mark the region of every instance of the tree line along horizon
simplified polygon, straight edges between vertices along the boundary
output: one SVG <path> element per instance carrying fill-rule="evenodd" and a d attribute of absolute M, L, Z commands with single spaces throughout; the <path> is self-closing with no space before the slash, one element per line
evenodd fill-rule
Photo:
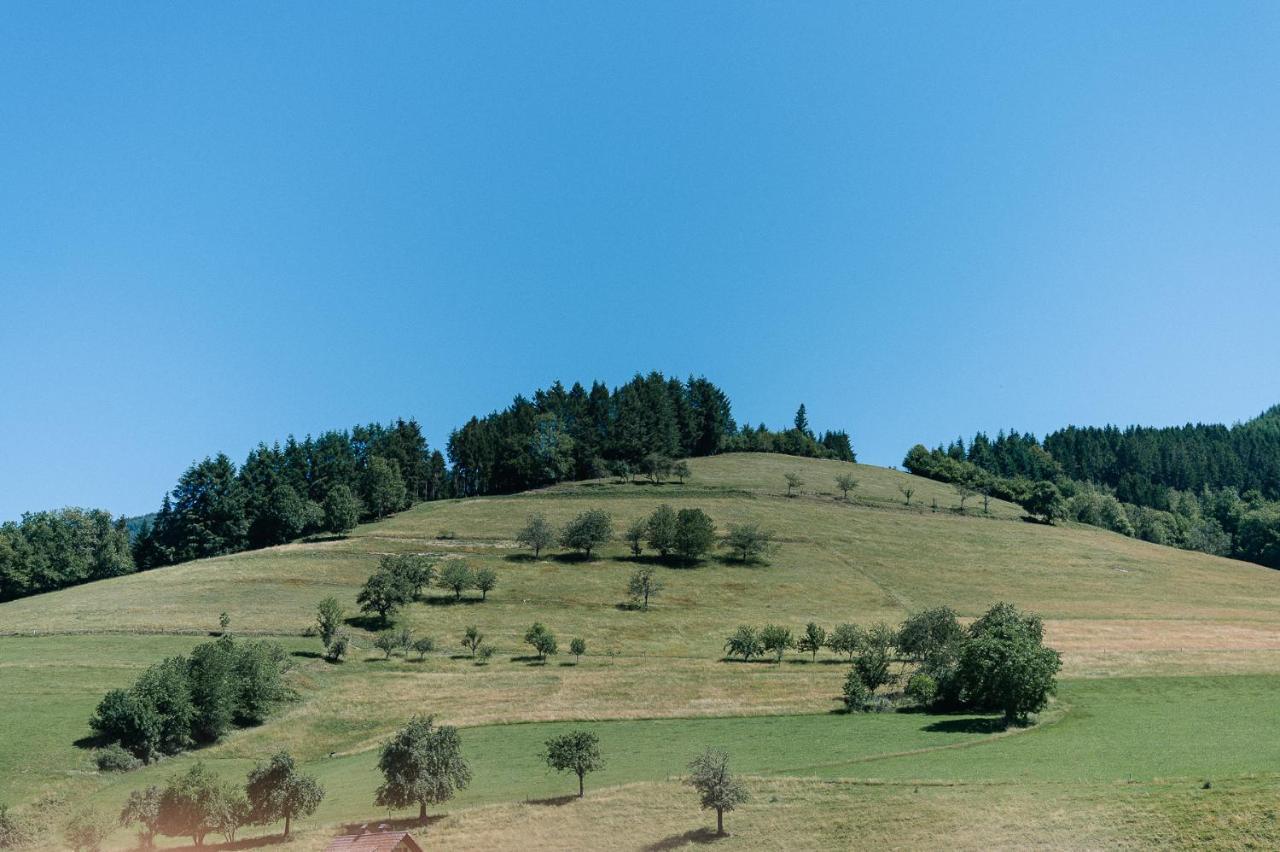
<path fill-rule="evenodd" d="M 772 452 L 804 457 L 857 461 L 847 431 L 812 432 L 802 403 L 791 428 L 779 431 L 734 421 L 728 396 L 706 378 L 674 379 L 653 371 L 611 391 L 599 381 L 566 389 L 559 381 L 484 417 L 474 417 L 450 434 L 445 453 L 429 447 L 416 420 L 364 425 L 253 448 L 239 468 L 223 453 L 192 464 L 164 497 L 159 511 L 138 522 L 98 509 L 70 508 L 24 514 L 21 521 L 0 524 L 0 602 L 150 568 L 282 543 L 306 534 L 347 532 L 360 521 L 380 518 L 421 501 L 514 492 L 563 481 L 636 474 L 663 475 L 676 459 L 730 452 Z M 1019 503 L 1048 520 L 1064 517 L 1158 543 L 1280 566 L 1280 409 L 1279 405 L 1236 427 L 1202 425 L 1168 428 L 1069 427 L 1049 434 L 1042 443 L 1030 433 L 1002 432 L 993 440 L 982 434 L 930 450 L 916 444 L 903 461 L 908 472 L 955 485 L 962 495 L 980 493 Z"/>
<path fill-rule="evenodd" d="M 423 501 L 514 492 L 561 482 L 615 475 L 683 475 L 678 459 L 730 452 L 775 452 L 804 457 L 857 460 L 845 431 L 812 432 L 802 404 L 791 429 L 779 431 L 734 421 L 727 394 L 705 378 L 674 379 L 653 371 L 611 391 L 601 381 L 566 389 L 559 381 L 529 399 L 518 395 L 508 408 L 472 419 L 449 435 L 445 453 L 430 447 L 415 419 L 364 425 L 253 448 L 239 467 L 223 452 L 192 464 L 164 496 L 159 510 L 130 531 L 130 520 L 99 509 L 72 508 L 23 514 L 21 521 L 0 524 L 0 601 L 172 564 L 275 545 L 312 533 L 345 533 L 363 520 L 375 520 Z"/>
<path fill-rule="evenodd" d="M 979 431 L 967 444 L 962 437 L 931 450 L 918 443 L 908 452 L 902 464 L 909 473 L 952 484 L 961 495 L 979 493 L 1015 502 L 1046 519 L 1065 518 L 1155 543 L 1253 562 L 1280 569 L 1280 406 L 1274 406 L 1252 420 L 1232 426 L 1193 424 L 1177 427 L 1070 427 L 1048 434 L 1041 443 L 1033 434 L 1002 430 L 994 439 Z"/>

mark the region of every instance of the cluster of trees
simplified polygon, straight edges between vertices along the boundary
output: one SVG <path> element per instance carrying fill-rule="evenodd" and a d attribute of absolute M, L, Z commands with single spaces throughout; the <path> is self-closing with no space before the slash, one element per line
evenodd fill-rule
<path fill-rule="evenodd" d="M 19 522 L 0 523 L 0 602 L 81 583 L 130 573 L 134 570 L 125 518 L 114 518 L 105 511 L 68 508 L 60 510 L 24 514 Z"/>
<path fill-rule="evenodd" d="M 165 786 L 153 786 L 133 791 L 120 812 L 118 822 L 125 827 L 136 826 L 141 848 L 153 849 L 156 836 L 190 837 L 196 847 L 202 846 L 207 835 L 217 832 L 231 844 L 242 827 L 253 825 L 270 825 L 283 820 L 283 838 L 289 839 L 293 820 L 314 814 L 326 792 L 316 779 L 299 771 L 295 759 L 286 751 L 281 750 L 250 770 L 243 786 L 225 782 L 201 762 L 196 762 L 186 772 L 172 776 Z M 77 848 L 96 848 L 97 843 L 87 843 L 86 828 L 100 823 L 82 816 L 68 827 L 67 838 Z"/>
<path fill-rule="evenodd" d="M 365 582 L 357 596 L 357 602 L 362 612 L 377 616 L 384 625 L 388 624 L 398 610 L 412 601 L 421 600 L 425 590 L 433 585 L 452 592 L 455 600 L 460 600 L 463 593 L 473 589 L 480 592 L 482 601 L 487 599 L 487 593 L 497 586 L 497 572 L 490 568 L 473 568 L 463 559 L 449 559 L 437 570 L 440 559 L 425 555 L 390 555 L 382 557 L 378 567 Z M 327 634 L 322 625 L 321 632 L 322 641 Z"/>
<path fill-rule="evenodd" d="M 910 615 L 896 630 L 881 622 L 864 629 L 851 623 L 841 623 L 829 631 L 812 621 L 797 635 L 783 625 L 771 624 L 759 629 L 750 625 L 739 626 L 723 645 L 727 656 L 745 661 L 768 657 L 779 663 L 790 648 L 809 654 L 813 661 L 824 647 L 852 664 L 843 688 L 843 700 L 849 711 L 871 709 L 878 690 L 902 680 L 909 666 L 913 669 L 901 697 L 915 705 L 948 710 L 1001 711 L 1009 724 L 1024 723 L 1028 715 L 1041 710 L 1056 687 L 1056 676 L 1061 664 L 1057 652 L 1043 645 L 1043 624 L 1038 616 L 1023 613 L 1010 603 L 997 603 L 966 629 L 960 625 L 953 610 L 945 606 Z M 893 672 L 893 663 L 901 664 L 898 673 Z"/>
<path fill-rule="evenodd" d="M 685 382 L 654 372 L 639 376 L 611 392 L 603 383 L 594 382 L 589 390 L 577 382 L 568 390 L 557 380 L 550 389 L 536 391 L 532 400 L 518 395 L 508 408 L 481 418 L 474 417 L 450 436 L 448 444 L 456 492 L 461 495 L 513 492 L 565 480 L 593 478 L 609 475 L 609 461 L 625 462 L 635 470 L 651 453 L 670 458 L 711 455 L 721 450 L 724 440 L 736 431 L 727 394 L 704 378 L 690 378 Z"/>
<path fill-rule="evenodd" d="M 280 543 L 314 532 L 346 533 L 361 519 L 380 518 L 420 501 L 443 497 L 447 491 L 447 472 L 443 455 L 429 449 L 418 423 L 399 419 L 391 425 L 372 424 L 347 431 L 331 431 L 299 441 L 291 436 L 283 446 L 259 444 L 239 468 L 223 453 L 192 465 L 165 498 L 153 522 L 143 525 L 134 542 L 133 557 L 140 570 Z"/>
<path fill-rule="evenodd" d="M 228 634 L 218 639 L 197 645 L 188 656 L 175 656 L 149 667 L 130 688 L 110 690 L 100 701 L 89 723 L 106 748 L 99 751 L 99 763 L 105 768 L 123 768 L 175 754 L 196 745 L 214 743 L 234 726 L 259 725 L 288 693 L 283 680 L 288 655 L 279 644 L 268 641 L 238 641 Z"/>
<path fill-rule="evenodd" d="M 454 494 L 458 496 L 514 492 L 566 480 L 585 479 L 614 475 L 627 479 L 638 473 L 657 479 L 674 468 L 662 469 L 662 461 L 736 451 L 775 452 L 810 457 L 855 460 L 847 432 L 827 432 L 818 437 L 810 429 L 803 404 L 797 413 L 794 428 L 781 432 L 735 424 L 728 396 L 708 379 L 691 377 L 684 382 L 653 371 L 611 391 L 606 385 L 595 381 L 589 390 L 577 382 L 568 391 L 559 381 L 529 398 L 518 395 L 509 407 L 484 417 L 475 417 L 451 434 L 448 444 Z"/>
<path fill-rule="evenodd" d="M 717 538 L 715 522 L 700 508 L 689 508 L 677 510 L 663 503 L 649 517 L 636 519 L 622 533 L 632 556 L 637 559 L 644 555 L 646 547 L 656 552 L 659 559 L 689 565 L 697 562 L 718 544 L 728 550 L 738 561 L 751 562 L 773 550 L 774 533 L 755 524 L 733 524 L 722 538 Z M 540 514 L 530 515 L 525 526 L 517 533 L 516 540 L 533 551 L 535 558 L 546 548 L 557 543 L 588 558 L 595 550 L 615 538 L 612 517 L 604 510 L 587 510 L 568 522 L 558 531 Z"/>
<path fill-rule="evenodd" d="M 966 449 L 962 439 L 931 451 L 918 444 L 907 453 L 903 465 L 914 474 L 953 484 L 961 495 L 978 493 L 1019 503 L 1032 514 L 1051 521 L 1062 517 L 1156 543 L 1242 559 L 1280 568 L 1280 502 L 1268 500 L 1257 487 L 1242 494 L 1237 485 L 1201 486 L 1198 492 L 1161 484 L 1147 488 L 1132 484 L 1122 490 L 1104 481 L 1083 481 L 1064 474 L 1064 467 L 1029 435 L 1002 435 L 991 443 L 979 433 Z M 1212 434 L 1217 427 L 1188 427 L 1171 430 L 1082 430 L 1073 428 L 1055 436 L 1097 434 L 1157 436 Z M 1267 434 L 1262 424 L 1274 422 L 1274 414 L 1226 433 Z M 1149 502 L 1128 502 L 1121 496 L 1127 494 Z M 1041 475 L 1053 478 L 1033 480 L 1027 475 Z M 1077 445 L 1085 445 L 1091 439 L 1080 439 Z M 995 471 L 1013 471 L 1009 477 Z"/>

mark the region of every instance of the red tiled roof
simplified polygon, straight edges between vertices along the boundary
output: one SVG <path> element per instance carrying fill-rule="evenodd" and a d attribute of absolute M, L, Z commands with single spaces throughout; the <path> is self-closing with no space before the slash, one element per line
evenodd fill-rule
<path fill-rule="evenodd" d="M 395 832 L 373 832 L 356 835 L 345 835 L 334 838 L 326 848 L 326 852 L 392 852 L 403 842 L 406 849 L 422 852 L 421 848 L 409 833 L 397 831 Z"/>

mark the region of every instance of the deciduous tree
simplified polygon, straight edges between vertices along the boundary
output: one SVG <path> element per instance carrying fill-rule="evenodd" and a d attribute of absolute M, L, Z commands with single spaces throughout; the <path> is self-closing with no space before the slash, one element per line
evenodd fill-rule
<path fill-rule="evenodd" d="M 583 730 L 576 730 L 566 734 L 553 737 L 546 741 L 542 757 L 550 768 L 556 771 L 573 771 L 579 780 L 579 799 L 584 796 L 584 778 L 587 773 L 603 769 L 605 765 L 599 749 L 599 740 L 595 733 Z"/>
<path fill-rule="evenodd" d="M 721 749 L 709 748 L 691 762 L 689 766 L 690 775 L 688 782 L 699 794 L 701 807 L 705 810 L 715 810 L 717 817 L 717 835 L 724 836 L 723 815 L 749 800 L 749 795 L 744 785 L 730 774 L 727 753 Z"/>

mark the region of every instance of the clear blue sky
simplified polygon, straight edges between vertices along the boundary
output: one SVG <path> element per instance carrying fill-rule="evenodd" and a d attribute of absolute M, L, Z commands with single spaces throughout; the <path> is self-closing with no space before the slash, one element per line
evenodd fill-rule
<path fill-rule="evenodd" d="M 189 462 L 222 449 L 239 462 L 255 442 L 400 415 L 418 417 L 436 446 L 470 414 L 487 412 L 556 378 L 623 382 L 637 370 L 704 374 L 730 391 L 738 419 L 781 426 L 804 400 L 815 428 L 847 427 L 862 461 L 896 465 L 909 445 L 1013 425 L 1040 433 L 1066 423 L 1237 421 L 1280 401 L 1280 108 L 1280 5 L 1217 3 L 591 3 L 6 3 L 0 18 L 0 519 L 67 504 L 149 512 Z"/>

